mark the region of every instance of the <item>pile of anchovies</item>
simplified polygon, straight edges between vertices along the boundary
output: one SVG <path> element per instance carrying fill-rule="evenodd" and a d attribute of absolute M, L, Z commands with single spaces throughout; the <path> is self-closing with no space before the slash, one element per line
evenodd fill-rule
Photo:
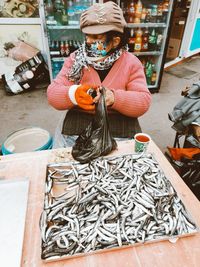
<path fill-rule="evenodd" d="M 71 163 L 49 164 L 47 171 L 46 188 L 44 204 L 44 209 L 41 215 L 40 221 L 40 225 L 42 240 L 42 259 L 58 258 L 64 256 L 71 256 L 80 253 L 85 253 L 107 248 L 119 247 L 136 243 L 156 240 L 188 234 L 196 232 L 196 226 L 188 214 L 183 204 L 156 161 L 151 154 L 146 154 L 141 156 L 131 155 L 126 155 L 118 157 L 106 158 L 99 158 L 87 164 Z M 56 186 L 61 186 L 65 188 L 62 194 L 56 195 L 53 189 Z"/>

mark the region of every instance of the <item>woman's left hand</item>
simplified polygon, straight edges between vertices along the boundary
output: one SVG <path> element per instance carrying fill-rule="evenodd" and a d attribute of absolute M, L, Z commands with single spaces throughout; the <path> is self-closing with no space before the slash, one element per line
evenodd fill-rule
<path fill-rule="evenodd" d="M 105 88 L 105 98 L 106 106 L 110 106 L 114 104 L 114 95 L 113 91 L 107 88 Z M 97 95 L 94 99 L 94 101 L 96 104 L 99 100 L 100 96 L 101 95 L 99 91 L 101 88 L 101 86 L 98 90 L 97 88 Z"/>

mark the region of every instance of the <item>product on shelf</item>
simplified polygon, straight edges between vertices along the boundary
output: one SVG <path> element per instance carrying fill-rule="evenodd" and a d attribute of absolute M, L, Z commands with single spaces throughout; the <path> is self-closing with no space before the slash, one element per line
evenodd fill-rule
<path fill-rule="evenodd" d="M 161 51 L 161 49 L 163 38 L 163 34 L 161 29 L 157 28 L 150 28 L 147 27 L 143 28 L 131 28 L 130 31 L 130 35 L 128 39 L 129 51 L 132 52 L 138 52 L 136 53 L 143 52 L 150 52 Z"/>
<path fill-rule="evenodd" d="M 162 23 L 163 21 L 163 5 L 161 2 L 159 5 L 158 3 L 157 12 L 157 20 L 156 18 L 157 23 Z"/>
<path fill-rule="evenodd" d="M 146 21 L 147 11 L 147 10 L 144 6 L 142 9 L 141 15 L 140 22 L 143 23 Z"/>
<path fill-rule="evenodd" d="M 154 69 L 152 76 L 151 77 L 151 85 L 155 85 L 156 83 L 157 77 L 157 73 Z"/>
<path fill-rule="evenodd" d="M 161 51 L 161 48 L 163 40 L 163 36 L 162 32 L 158 32 L 157 36 L 156 47 L 157 51 Z"/>
<path fill-rule="evenodd" d="M 125 18 L 128 23 L 164 23 L 167 21 L 167 17 L 169 10 L 169 1 L 166 0 L 158 2 L 159 1 L 149 1 L 150 3 L 147 1 L 135 0 L 132 0 L 128 1 L 121 1 L 121 5 L 123 12 Z"/>
<path fill-rule="evenodd" d="M 56 40 L 52 40 L 50 43 L 50 54 L 52 58 L 65 57 L 69 56 L 69 54 L 78 49 L 81 43 L 80 41 L 74 40 L 60 40 L 62 41 Z"/>
<path fill-rule="evenodd" d="M 157 17 L 157 8 L 158 8 L 157 4 L 150 4 L 149 6 L 151 11 L 150 22 L 152 23 L 156 23 Z"/>
<path fill-rule="evenodd" d="M 135 52 L 140 52 L 142 49 L 142 37 L 143 33 L 141 29 L 139 27 L 138 30 L 136 32 L 135 44 L 134 49 Z"/>
<path fill-rule="evenodd" d="M 134 0 L 131 0 L 128 5 L 127 10 L 127 19 L 128 23 L 134 23 L 135 9 L 135 4 Z"/>
<path fill-rule="evenodd" d="M 133 27 L 130 31 L 130 36 L 128 40 L 129 51 L 132 52 L 134 51 L 135 47 L 135 35 Z"/>
<path fill-rule="evenodd" d="M 136 2 L 135 3 L 135 10 L 134 23 L 140 23 L 141 21 L 141 17 L 143 5 L 141 1 L 139 0 Z"/>
<path fill-rule="evenodd" d="M 144 68 L 144 72 L 146 77 L 147 84 L 148 86 L 152 86 L 156 85 L 157 79 L 157 75 L 156 64 L 154 62 L 155 58 L 154 60 L 153 57 L 141 57 L 139 58 Z"/>
<path fill-rule="evenodd" d="M 149 85 L 155 85 L 157 77 L 156 71 L 155 69 L 155 65 L 152 60 L 151 57 L 149 60 L 149 57 L 145 65 L 145 73 L 148 86 Z"/>
<path fill-rule="evenodd" d="M 53 21 L 55 19 L 54 16 L 54 6 L 52 0 L 47 0 L 46 5 L 45 3 L 46 18 L 51 21 Z"/>
<path fill-rule="evenodd" d="M 54 5 L 54 15 L 55 19 L 58 24 L 62 24 L 62 10 L 64 9 L 64 5 L 63 4 L 61 1 L 62 0 L 55 0 Z"/>
<path fill-rule="evenodd" d="M 149 50 L 149 44 L 148 46 L 149 38 L 149 33 L 148 28 L 146 28 L 143 34 L 142 39 L 142 46 L 141 50 L 144 51 L 144 52 Z"/>
<path fill-rule="evenodd" d="M 67 25 L 78 25 L 79 23 L 81 13 L 85 10 L 90 6 L 92 5 L 92 0 L 68 0 L 70 1 L 64 0 L 46 0 L 45 7 L 46 13 L 46 17 L 48 21 L 48 24 Z"/>
<path fill-rule="evenodd" d="M 149 49 L 150 51 L 154 51 L 156 50 L 157 38 L 157 34 L 155 28 L 152 28 L 149 35 Z"/>

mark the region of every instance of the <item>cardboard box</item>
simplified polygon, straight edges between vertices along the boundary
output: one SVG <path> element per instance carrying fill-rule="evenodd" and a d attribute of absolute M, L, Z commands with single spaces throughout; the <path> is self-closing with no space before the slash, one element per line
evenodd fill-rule
<path fill-rule="evenodd" d="M 169 59 L 174 59 L 178 56 L 180 48 L 181 42 L 183 40 L 172 38 L 170 38 L 168 46 L 167 55 L 166 57 Z"/>
<path fill-rule="evenodd" d="M 176 39 L 182 39 L 185 27 L 186 22 L 186 18 L 182 17 L 178 17 L 180 18 L 174 18 L 173 21 L 170 37 Z"/>

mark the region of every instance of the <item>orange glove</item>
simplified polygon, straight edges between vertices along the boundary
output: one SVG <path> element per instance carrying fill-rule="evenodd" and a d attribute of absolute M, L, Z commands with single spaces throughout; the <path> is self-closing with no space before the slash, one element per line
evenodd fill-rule
<path fill-rule="evenodd" d="M 74 98 L 77 105 L 83 109 L 88 110 L 93 110 L 95 109 L 95 105 L 92 96 L 88 93 L 89 89 L 97 90 L 97 87 L 92 85 L 88 85 L 84 84 L 77 87 L 74 92 Z"/>

